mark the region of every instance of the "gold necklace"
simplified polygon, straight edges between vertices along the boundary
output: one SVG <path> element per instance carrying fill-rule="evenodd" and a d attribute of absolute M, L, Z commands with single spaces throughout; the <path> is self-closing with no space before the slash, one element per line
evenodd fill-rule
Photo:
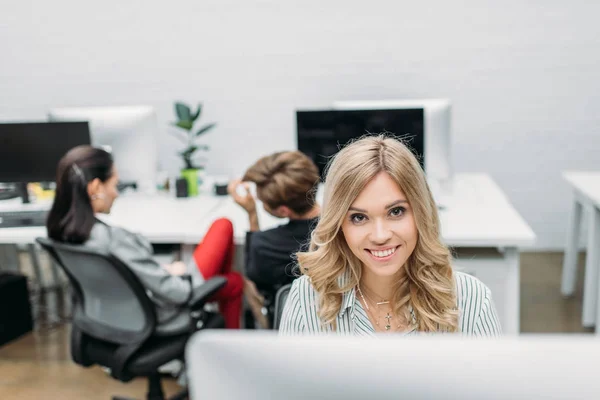
<path fill-rule="evenodd" d="M 365 304 L 367 313 L 375 320 L 375 324 L 380 327 L 379 323 L 380 315 L 376 316 L 371 311 L 368 303 L 366 300 L 362 290 L 361 291 L 360 286 L 357 286 L 357 289 L 362 299 Z M 391 322 L 392 316 L 389 311 L 384 318 L 387 320 L 385 327 L 385 331 L 390 331 L 391 327 Z M 389 304 L 389 301 L 381 302 L 374 302 L 370 299 L 375 304 L 377 309 L 380 304 Z M 397 328 L 398 330 L 402 324 L 398 324 Z"/>
<path fill-rule="evenodd" d="M 369 293 L 366 293 L 366 297 L 373 303 L 377 305 L 376 306 L 387 304 L 391 303 L 390 302 L 389 300 L 382 299 L 382 301 L 378 302 L 374 301 L 368 294 Z M 367 289 L 373 293 L 375 293 L 374 292 L 367 288 Z M 359 285 L 359 289 L 360 291 L 360 287 Z M 362 289 L 361 292 L 362 294 Z M 366 286 L 365 287 L 366 289 Z"/>

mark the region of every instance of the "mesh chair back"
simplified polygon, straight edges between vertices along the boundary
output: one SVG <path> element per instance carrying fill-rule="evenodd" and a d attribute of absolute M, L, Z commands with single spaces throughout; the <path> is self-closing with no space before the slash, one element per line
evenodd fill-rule
<path fill-rule="evenodd" d="M 73 323 L 89 335 L 100 339 L 123 344 L 143 340 L 154 328 L 156 321 L 154 306 L 149 299 L 144 288 L 131 270 L 119 260 L 107 253 L 84 246 L 59 243 L 43 238 L 36 239 L 50 254 L 66 273 L 75 293 Z"/>
<path fill-rule="evenodd" d="M 278 330 L 283 312 L 285 304 L 287 300 L 292 284 L 288 284 L 281 287 L 277 292 L 275 299 L 275 313 L 274 318 L 273 329 Z"/>

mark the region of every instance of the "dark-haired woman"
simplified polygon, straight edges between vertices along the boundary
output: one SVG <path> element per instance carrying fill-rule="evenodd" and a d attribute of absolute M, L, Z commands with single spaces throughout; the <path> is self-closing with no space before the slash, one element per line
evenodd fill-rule
<path fill-rule="evenodd" d="M 158 264 L 153 258 L 151 244 L 143 237 L 121 228 L 111 226 L 97 219 L 96 214 L 109 212 L 117 196 L 118 172 L 110 154 L 102 149 L 89 146 L 78 146 L 67 153 L 58 163 L 56 196 L 47 221 L 48 236 L 56 241 L 93 247 L 107 250 L 128 265 L 149 292 L 156 307 L 158 323 L 157 333 L 172 334 L 189 328 L 189 311 L 184 307 L 194 288 L 205 280 L 217 275 L 227 277 L 227 284 L 216 295 L 220 310 L 224 317 L 227 328 L 239 328 L 242 303 L 243 279 L 239 274 L 231 271 L 234 247 L 232 226 L 230 220 L 222 219 L 215 221 L 200 244 L 195 249 L 191 265 L 187 266 L 181 262 L 165 265 Z M 192 281 L 182 278 L 183 274 L 191 274 Z"/>

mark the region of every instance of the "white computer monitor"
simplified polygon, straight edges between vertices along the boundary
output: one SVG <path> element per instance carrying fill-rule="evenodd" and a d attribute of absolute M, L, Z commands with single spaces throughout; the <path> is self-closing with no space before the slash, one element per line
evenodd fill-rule
<path fill-rule="evenodd" d="M 150 193 L 154 192 L 156 188 L 158 163 L 157 128 L 157 118 L 154 108 L 149 106 L 120 106 L 116 107 L 75 107 L 51 109 L 47 114 L 50 121 L 89 121 L 92 145 L 103 146 L 110 149 L 119 172 L 120 180 L 124 182 L 136 182 L 139 191 Z"/>
<path fill-rule="evenodd" d="M 333 110 L 379 110 L 424 109 L 423 129 L 424 139 L 424 160 L 425 170 L 431 190 L 438 204 L 447 202 L 447 197 L 452 195 L 452 187 L 453 167 L 451 153 L 451 102 L 446 99 L 408 99 L 404 100 L 382 100 L 360 101 L 338 101 L 333 103 Z M 402 134 L 402 132 L 393 132 L 397 134 Z"/>
<path fill-rule="evenodd" d="M 595 367 L 600 356 L 600 341 L 591 336 L 515 336 L 496 339 L 472 339 L 451 335 L 409 337 L 386 335 L 376 338 L 326 336 L 308 337 L 276 337 L 274 333 L 264 333 L 260 331 L 201 331 L 192 337 L 186 348 L 186 359 L 191 399 L 236 399 L 284 399 L 288 400 L 327 399 L 361 400 L 365 399 L 490 400 L 523 399 L 533 400 L 582 399 L 600 398 L 600 381 Z"/>

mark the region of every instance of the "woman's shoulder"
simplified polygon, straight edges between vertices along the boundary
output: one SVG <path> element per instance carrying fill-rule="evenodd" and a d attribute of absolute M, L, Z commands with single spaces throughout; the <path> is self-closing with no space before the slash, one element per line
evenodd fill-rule
<path fill-rule="evenodd" d="M 112 234 L 111 233 L 111 227 L 97 220 L 91 229 L 89 238 L 85 244 L 89 246 L 102 247 L 107 245 L 110 243 Z"/>
<path fill-rule="evenodd" d="M 280 327 L 280 334 L 285 335 L 315 333 L 321 333 L 329 330 L 324 328 L 320 320 L 319 313 L 319 296 L 311 281 L 310 276 L 306 275 L 302 275 L 294 281 L 287 299 L 281 326 Z"/>
<path fill-rule="evenodd" d="M 294 280 L 292 284 L 291 292 L 297 293 L 298 296 L 304 298 L 314 298 L 317 293 L 312 284 L 310 280 L 310 277 L 306 275 L 302 275 Z"/>
<path fill-rule="evenodd" d="M 311 283 L 310 277 L 306 275 L 303 275 L 294 280 L 288 298 L 298 305 L 299 309 L 301 310 L 305 317 L 311 317 L 318 314 L 319 295 Z"/>
<path fill-rule="evenodd" d="M 460 271 L 454 271 L 453 273 L 456 285 L 457 302 L 457 306 L 460 311 L 463 318 L 472 319 L 476 318 L 481 312 L 483 306 L 486 302 L 491 303 L 491 291 L 484 283 L 474 276 Z"/>
<path fill-rule="evenodd" d="M 112 226 L 101 221 L 97 221 L 94 225 L 90 233 L 90 237 L 86 243 L 88 245 L 92 245 L 97 247 L 110 246 L 114 245 L 116 243 L 126 243 L 131 241 L 132 245 L 135 241 L 135 235 L 123 228 Z"/>
<path fill-rule="evenodd" d="M 473 293 L 489 291 L 490 289 L 482 282 L 474 276 L 465 272 L 458 271 L 454 270 L 453 272 L 457 292 L 468 293 Z"/>
<path fill-rule="evenodd" d="M 460 271 L 454 271 L 454 275 L 456 283 L 457 303 L 459 314 L 459 330 L 464 333 L 485 336 L 495 336 L 501 334 L 501 326 L 496 313 L 490 289 L 476 277 Z"/>

